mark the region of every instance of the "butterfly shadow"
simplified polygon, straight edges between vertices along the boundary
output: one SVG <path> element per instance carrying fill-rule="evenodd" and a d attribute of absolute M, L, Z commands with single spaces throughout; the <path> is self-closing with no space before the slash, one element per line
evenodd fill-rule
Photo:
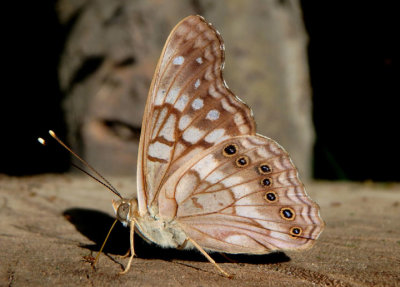
<path fill-rule="evenodd" d="M 85 248 L 91 251 L 98 251 L 103 243 L 111 226 L 115 219 L 111 217 L 107 214 L 96 210 L 77 208 L 64 210 L 63 215 L 79 232 L 90 240 L 95 244 L 81 244 L 80 247 Z M 137 234 L 135 234 L 135 252 L 138 257 L 144 259 L 160 259 L 168 261 L 176 260 L 195 261 L 208 261 L 201 253 L 196 250 L 182 250 L 170 248 L 163 248 L 148 242 L 142 238 Z M 233 262 L 255 264 L 270 264 L 281 263 L 290 261 L 290 258 L 283 252 L 274 252 L 269 254 L 263 255 L 227 254 L 217 253 L 212 253 L 212 257 L 218 262 L 223 263 Z M 129 228 L 124 227 L 119 221 L 113 229 L 105 246 L 103 252 L 107 254 L 121 255 L 125 255 L 130 248 L 129 237 Z"/>

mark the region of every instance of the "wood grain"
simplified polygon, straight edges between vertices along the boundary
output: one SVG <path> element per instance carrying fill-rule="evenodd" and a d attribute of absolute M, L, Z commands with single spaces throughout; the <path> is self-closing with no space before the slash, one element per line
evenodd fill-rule
<path fill-rule="evenodd" d="M 320 286 L 397 286 L 400 279 L 399 263 L 400 253 L 400 184 L 311 183 L 306 185 L 308 192 L 321 206 L 321 213 L 326 223 L 326 229 L 314 247 L 310 251 L 280 253 L 263 256 L 228 256 L 239 263 L 233 263 L 218 254 L 212 255 L 224 268 L 236 276 L 232 279 L 223 278 L 198 252 L 167 250 L 155 247 L 135 239 L 138 258 L 134 259 L 130 272 L 124 276 L 116 275 L 128 260 L 119 258 L 116 254 L 122 255 L 129 249 L 129 231 L 120 226 L 114 231 L 106 248 L 109 255 L 100 257 L 97 271 L 92 270 L 87 259 L 97 254 L 90 249 L 97 250 L 113 221 L 111 202 L 113 195 L 91 180 L 82 176 L 66 174 L 62 175 L 46 175 L 20 178 L 0 176 L 0 286 L 80 286 L 84 285 L 105 286 L 157 286 L 162 282 L 163 286 L 255 286 L 309 286 L 313 284 Z M 123 195 L 131 195 L 135 189 L 135 178 L 110 178 Z"/>

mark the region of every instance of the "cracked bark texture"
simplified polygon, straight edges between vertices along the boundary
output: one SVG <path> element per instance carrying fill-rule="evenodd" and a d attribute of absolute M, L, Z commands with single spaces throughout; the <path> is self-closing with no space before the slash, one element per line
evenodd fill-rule
<path fill-rule="evenodd" d="M 225 79 L 232 91 L 246 102 L 254 111 L 258 132 L 274 139 L 284 146 L 291 155 L 303 179 L 311 177 L 311 163 L 314 134 L 311 116 L 311 96 L 306 52 L 307 38 L 298 0 L 272 1 L 220 1 L 202 0 L 182 1 L 178 0 L 162 1 L 123 1 L 96 0 L 92 1 L 58 0 L 58 16 L 68 34 L 60 63 L 59 74 L 61 87 L 65 95 L 64 108 L 68 131 L 68 140 L 72 147 L 103 172 L 117 174 L 130 174 L 135 172 L 139 136 L 144 106 L 155 67 L 165 41 L 171 29 L 183 18 L 192 14 L 201 14 L 220 31 L 225 42 L 226 52 Z"/>
<path fill-rule="evenodd" d="M 134 258 L 131 270 L 124 276 L 116 275 L 129 260 L 118 257 L 126 253 L 129 247 L 129 230 L 118 224 L 105 248 L 106 255 L 101 256 L 96 271 L 88 263 L 97 253 L 114 219 L 110 200 L 115 196 L 87 177 L 73 174 L 48 175 L 30 177 L 0 177 L 0 286 L 202 286 L 375 286 L 397 286 L 400 281 L 399 261 L 400 255 L 400 188 L 399 184 L 308 183 L 309 194 L 321 205 L 321 214 L 326 223 L 326 228 L 313 248 L 307 251 L 279 253 L 261 256 L 229 256 L 230 261 L 215 253 L 211 255 L 226 270 L 234 275 L 233 280 L 222 277 L 214 267 L 199 252 L 162 249 L 135 238 L 135 248 L 138 258 Z M 124 196 L 131 197 L 135 191 L 135 178 L 120 177 L 110 179 Z"/>

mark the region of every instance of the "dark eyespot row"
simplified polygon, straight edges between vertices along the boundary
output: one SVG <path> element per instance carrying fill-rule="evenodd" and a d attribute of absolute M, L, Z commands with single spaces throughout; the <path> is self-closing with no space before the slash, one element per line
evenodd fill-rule
<path fill-rule="evenodd" d="M 262 174 L 267 174 L 272 172 L 270 171 L 272 171 L 270 166 L 266 163 L 262 163 L 258 168 L 259 173 Z"/>
<path fill-rule="evenodd" d="M 301 227 L 293 226 L 295 227 L 291 227 L 289 232 L 291 236 L 292 235 L 294 237 L 298 237 L 302 235 L 302 229 Z"/>
<path fill-rule="evenodd" d="M 231 157 L 235 155 L 236 153 L 237 155 L 238 150 L 238 146 L 235 144 L 229 144 L 225 146 L 223 150 L 223 155 L 227 157 Z"/>
<path fill-rule="evenodd" d="M 270 178 L 263 178 L 261 181 L 261 185 L 264 186 L 269 186 L 273 183 L 272 182 Z"/>
<path fill-rule="evenodd" d="M 237 166 L 240 167 L 244 167 L 248 165 L 250 161 L 248 157 L 246 156 L 241 156 L 237 158 L 236 161 L 235 160 Z"/>
<path fill-rule="evenodd" d="M 295 219 L 295 212 L 292 208 L 288 207 L 283 207 L 282 209 L 281 207 L 280 213 L 281 217 L 286 220 L 288 220 L 290 221 Z"/>
<path fill-rule="evenodd" d="M 269 164 L 265 163 L 261 163 L 257 168 L 259 174 L 263 175 L 271 173 L 272 170 Z M 277 196 L 275 192 L 269 192 L 265 194 L 265 199 L 269 202 L 273 202 L 277 200 Z M 270 177 L 265 177 L 261 179 L 260 184 L 264 187 L 268 187 L 272 185 L 272 181 Z"/>
<path fill-rule="evenodd" d="M 274 202 L 278 200 L 278 194 L 277 196 L 276 192 L 272 191 L 270 191 L 266 193 L 264 197 L 266 201 L 267 200 L 269 202 Z"/>
<path fill-rule="evenodd" d="M 288 207 L 284 207 L 280 209 L 280 216 L 285 220 L 291 221 L 295 219 L 295 212 L 293 208 Z M 238 152 L 238 146 L 232 143 L 226 145 L 223 149 L 222 154 L 226 157 L 230 157 L 235 156 Z M 236 166 L 240 167 L 244 167 L 249 165 L 250 161 L 249 157 L 244 155 L 236 158 L 235 162 Z M 261 163 L 257 168 L 259 174 L 264 175 L 272 173 L 272 169 L 268 163 Z M 264 195 L 265 200 L 270 203 L 278 201 L 278 194 L 274 191 L 267 191 Z M 272 179 L 269 177 L 263 177 L 260 182 L 261 186 L 266 187 L 270 187 L 272 184 Z M 302 229 L 299 227 L 292 227 L 290 230 L 290 234 L 293 236 L 300 236 L 302 233 Z"/>

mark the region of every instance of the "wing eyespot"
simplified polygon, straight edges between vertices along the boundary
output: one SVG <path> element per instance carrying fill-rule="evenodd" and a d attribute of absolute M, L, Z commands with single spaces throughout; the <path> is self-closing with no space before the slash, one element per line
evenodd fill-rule
<path fill-rule="evenodd" d="M 283 207 L 285 208 L 281 208 L 280 213 L 280 214 L 283 219 L 291 221 L 295 219 L 295 212 L 292 208 L 288 207 Z"/>
<path fill-rule="evenodd" d="M 301 235 L 303 231 L 301 227 L 295 226 L 293 227 L 291 227 L 289 232 L 291 236 L 296 238 L 297 237 L 301 236 Z"/>
<path fill-rule="evenodd" d="M 269 178 L 262 178 L 260 182 L 263 187 L 270 186 L 272 184 L 272 180 Z"/>
<path fill-rule="evenodd" d="M 237 158 L 235 162 L 236 164 L 236 166 L 241 167 L 246 167 L 248 165 L 250 161 L 248 157 L 246 156 L 241 156 Z"/>
<path fill-rule="evenodd" d="M 272 172 L 272 170 L 270 166 L 266 163 L 263 163 L 258 166 L 258 170 L 260 174 L 267 174 Z"/>
<path fill-rule="evenodd" d="M 264 196 L 265 200 L 270 203 L 275 202 L 278 200 L 278 196 L 276 192 L 272 191 L 267 192 Z"/>
<path fill-rule="evenodd" d="M 236 153 L 237 155 L 238 150 L 238 146 L 235 144 L 229 144 L 224 147 L 222 152 L 225 157 L 231 157 L 235 155 Z"/>

